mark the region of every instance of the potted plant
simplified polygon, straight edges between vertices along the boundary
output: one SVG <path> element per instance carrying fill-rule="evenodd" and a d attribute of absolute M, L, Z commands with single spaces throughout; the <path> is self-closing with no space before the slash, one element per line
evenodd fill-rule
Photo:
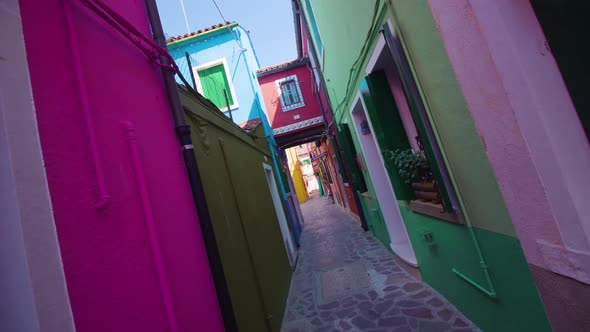
<path fill-rule="evenodd" d="M 389 152 L 389 158 L 393 163 L 393 165 L 402 179 L 407 183 L 410 184 L 417 198 L 436 203 L 440 203 L 440 196 L 429 164 L 423 151 L 414 151 L 411 149 L 401 150 L 399 149 L 394 152 Z"/>

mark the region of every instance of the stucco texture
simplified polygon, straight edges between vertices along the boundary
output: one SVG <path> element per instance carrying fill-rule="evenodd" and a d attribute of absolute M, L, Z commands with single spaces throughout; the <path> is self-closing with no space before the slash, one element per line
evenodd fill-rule
<path fill-rule="evenodd" d="M 30 80 L 18 0 L 1 0 L 0 5 L 0 43 L 5 46 L 0 51 L 0 240 L 0 330 L 29 332 L 40 331 L 74 331 L 74 326 L 55 226 L 42 156 Z"/>
<path fill-rule="evenodd" d="M 234 102 L 239 106 L 232 109 L 232 116 L 235 123 L 239 124 L 251 119 L 259 118 L 267 121 L 262 94 L 256 76 L 256 71 L 259 67 L 254 48 L 250 41 L 246 31 L 237 25 L 232 26 L 174 43 L 168 46 L 169 52 L 176 60 L 184 76 L 189 80 L 191 71 L 186 60 L 185 52 L 189 52 L 192 68 L 214 61 L 225 59 L 228 68 L 230 85 L 235 93 Z"/>
<path fill-rule="evenodd" d="M 305 64 L 297 67 L 259 77 L 260 86 L 262 91 L 270 123 L 273 129 L 317 117 L 322 115 L 317 97 L 314 92 L 314 83 L 309 68 Z M 275 81 L 293 75 L 297 77 L 302 96 L 305 106 L 287 111 L 283 110 Z"/>
<path fill-rule="evenodd" d="M 413 1 L 388 1 L 388 16 L 380 19 L 377 25 L 382 26 L 391 18 L 393 27 L 400 36 L 411 65 L 431 121 L 438 134 L 439 142 L 455 182 L 480 243 L 481 249 L 490 269 L 491 279 L 498 292 L 498 298 L 493 300 L 477 289 L 454 274 L 452 268 L 463 271 L 478 284 L 486 286 L 476 249 L 466 227 L 445 222 L 413 213 L 405 206 L 405 202 L 398 202 L 422 272 L 423 280 L 432 285 L 484 330 L 492 329 L 499 319 L 504 330 L 528 330 L 529 321 L 534 320 L 537 325 L 530 330 L 546 330 L 550 328 L 535 285 L 513 227 L 510 217 L 487 155 L 485 142 L 480 138 L 448 57 L 427 0 Z M 328 5 L 329 1 L 312 1 L 326 50 L 324 70 L 327 78 L 339 76 L 340 80 L 349 74 L 354 63 L 353 57 L 362 53 L 361 49 L 371 22 L 369 15 L 373 8 L 373 3 L 352 3 L 355 13 L 337 9 L 346 6 L 341 3 Z M 333 108 L 345 100 L 343 104 L 349 104 L 356 93 L 346 94 L 341 82 L 334 81 L 327 86 L 331 94 Z M 422 240 L 424 232 L 431 232 L 437 244 L 431 247 Z M 369 55 L 359 60 L 364 69 L 376 41 L 375 37 L 369 44 Z M 342 112 L 350 108 L 338 109 L 336 119 L 351 121 L 350 117 L 342 118 Z M 330 53 L 334 48 L 342 52 L 339 59 Z M 355 78 L 357 87 L 365 72 Z M 354 41 L 349 29 L 358 32 Z M 369 191 L 373 185 L 368 181 Z M 360 147 L 355 139 L 355 147 Z M 323 16 L 317 13 L 323 10 Z"/>
<path fill-rule="evenodd" d="M 21 0 L 20 4 L 34 100 L 37 113 L 39 132 L 63 264 L 76 330 L 81 332 L 106 331 L 162 331 L 172 329 L 170 318 L 175 319 L 177 331 L 211 330 L 221 331 L 223 326 L 196 213 L 184 165 L 174 130 L 160 70 L 141 51 L 79 2 L 54 0 L 43 1 Z M 105 2 L 147 36 L 151 35 L 143 2 L 121 2 L 109 0 Z M 96 207 L 102 177 L 104 193 L 111 199 Z M 65 9 L 71 11 L 73 43 L 69 39 Z M 135 128 L 135 137 L 126 135 L 122 122 Z M 80 76 L 76 77 L 74 61 L 77 57 L 80 62 Z M 168 291 L 171 303 L 164 303 L 163 296 Z M 161 275 L 154 252 L 161 258 Z M 88 106 L 82 104 L 84 92 L 87 96 Z M 84 113 L 88 111 L 89 121 L 85 121 Z M 131 147 L 138 148 L 134 156 Z M 99 158 L 92 158 L 94 150 Z M 151 219 L 153 228 L 147 228 Z"/>
<path fill-rule="evenodd" d="M 263 165 L 273 165 L 267 141 L 263 138 L 262 127 L 258 126 L 254 131 L 248 134 L 232 123 L 211 105 L 207 105 L 183 89 L 181 95 L 187 121 L 191 126 L 196 155 L 216 239 L 239 331 L 279 331 L 288 293 L 291 274 L 287 247 L 291 233 L 282 234 Z M 286 211 L 284 204 L 281 208 Z"/>

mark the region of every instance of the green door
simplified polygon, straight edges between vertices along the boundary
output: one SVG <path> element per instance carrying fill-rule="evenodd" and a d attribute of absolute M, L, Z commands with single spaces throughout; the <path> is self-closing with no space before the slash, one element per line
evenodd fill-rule
<path fill-rule="evenodd" d="M 367 76 L 364 83 L 361 86 L 362 94 L 378 145 L 383 155 L 388 174 L 398 200 L 409 200 L 415 198 L 409 185 L 405 183 L 398 173 L 392 162 L 388 161 L 389 152 L 394 152 L 399 149 L 402 150 L 411 149 L 404 126 L 386 77 L 384 71 L 377 71 Z"/>

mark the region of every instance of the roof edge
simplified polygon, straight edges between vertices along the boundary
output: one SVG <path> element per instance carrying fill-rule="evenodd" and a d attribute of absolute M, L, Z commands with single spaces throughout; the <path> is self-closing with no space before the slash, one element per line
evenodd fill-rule
<path fill-rule="evenodd" d="M 219 26 L 209 30 L 200 33 L 196 32 L 191 32 L 192 35 L 188 34 L 188 37 L 183 37 L 187 35 L 186 34 L 182 36 L 173 37 L 169 38 L 166 42 L 166 47 L 174 46 L 199 38 L 220 32 L 225 29 L 230 29 L 239 26 L 239 23 L 233 22 L 228 24 L 226 23 L 219 27 Z M 202 30 L 197 30 L 200 31 Z"/>
<path fill-rule="evenodd" d="M 257 77 L 260 78 L 273 74 L 294 68 L 295 68 L 309 64 L 309 59 L 306 57 L 297 59 L 280 64 L 263 68 L 257 70 Z"/>

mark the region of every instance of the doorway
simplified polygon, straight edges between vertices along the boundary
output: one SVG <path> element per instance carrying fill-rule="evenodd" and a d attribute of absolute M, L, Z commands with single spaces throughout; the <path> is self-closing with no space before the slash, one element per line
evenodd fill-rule
<path fill-rule="evenodd" d="M 590 10 L 590 3 L 586 1 L 531 0 L 531 4 L 545 35 L 549 47 L 556 61 L 568 90 L 588 139 L 590 139 L 590 98 L 586 95 L 590 85 L 587 76 L 590 71 L 590 64 L 587 60 L 587 56 L 590 51 L 590 44 L 585 41 L 587 32 L 590 27 L 590 22 L 586 18 Z"/>
<path fill-rule="evenodd" d="M 282 234 L 283 240 L 292 270 L 293 268 L 294 270 L 297 259 L 297 252 L 293 243 L 283 208 L 282 201 L 279 193 L 277 189 L 277 184 L 271 166 L 263 162 L 263 168 L 264 168 L 267 181 L 272 198 L 279 224 L 280 229 Z"/>
<path fill-rule="evenodd" d="M 360 144 L 364 155 L 367 169 L 371 177 L 374 189 L 384 220 L 385 225 L 391 242 L 390 245 L 392 251 L 404 261 L 413 266 L 417 266 L 417 261 L 412 247 L 398 206 L 397 199 L 390 180 L 388 174 L 382 154 L 377 143 L 377 139 L 367 112 L 367 107 L 359 91 L 353 102 L 350 112 L 351 118 Z"/>

